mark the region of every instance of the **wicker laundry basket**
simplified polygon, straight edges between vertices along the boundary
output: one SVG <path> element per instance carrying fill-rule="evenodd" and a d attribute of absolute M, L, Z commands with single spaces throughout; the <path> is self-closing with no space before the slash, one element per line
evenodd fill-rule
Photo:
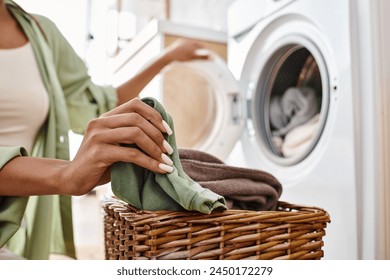
<path fill-rule="evenodd" d="M 115 260 L 150 259 L 154 260 L 165 259 L 191 259 L 221 259 L 226 260 L 249 259 L 320 259 L 324 256 L 322 248 L 324 244 L 322 239 L 325 235 L 325 229 L 330 220 L 328 213 L 320 208 L 295 205 L 283 202 L 279 202 L 277 211 L 264 211 L 228 210 L 207 215 L 193 212 L 153 211 L 138 210 L 119 200 L 113 198 L 103 202 L 104 216 L 105 251 L 106 259 Z"/>

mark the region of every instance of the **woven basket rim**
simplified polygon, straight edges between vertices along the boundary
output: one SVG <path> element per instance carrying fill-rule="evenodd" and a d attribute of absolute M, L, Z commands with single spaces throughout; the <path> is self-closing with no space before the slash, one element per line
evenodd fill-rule
<path fill-rule="evenodd" d="M 277 210 L 267 211 L 260 211 L 233 209 L 228 209 L 224 211 L 215 211 L 209 214 L 205 214 L 194 211 L 184 211 L 180 212 L 167 210 L 157 210 L 155 211 L 139 209 L 120 200 L 115 197 L 111 197 L 103 201 L 103 207 L 111 208 L 126 220 L 132 221 L 135 225 L 139 225 L 153 222 L 157 222 L 169 221 L 170 224 L 175 219 L 177 223 L 181 220 L 191 223 L 208 223 L 223 222 L 238 223 L 255 221 L 282 222 L 297 223 L 306 222 L 323 222 L 330 223 L 331 220 L 328 212 L 319 207 L 296 204 L 280 201 L 278 203 Z"/>

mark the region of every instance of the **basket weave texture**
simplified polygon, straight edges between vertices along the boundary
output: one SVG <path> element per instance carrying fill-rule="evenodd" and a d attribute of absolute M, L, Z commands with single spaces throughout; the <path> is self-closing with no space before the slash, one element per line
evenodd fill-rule
<path fill-rule="evenodd" d="M 149 211 L 137 209 L 117 199 L 111 199 L 103 202 L 104 216 L 105 253 L 106 259 L 115 260 L 143 260 L 147 259 L 158 260 L 191 259 L 189 260 L 212 259 L 232 260 L 243 259 L 251 260 L 256 259 L 321 259 L 324 254 L 322 248 L 324 244 L 322 239 L 325 235 L 325 229 L 330 220 L 328 213 L 321 208 L 295 205 L 284 202 L 279 202 L 277 211 L 264 211 L 228 210 L 207 215 L 195 212 Z"/>

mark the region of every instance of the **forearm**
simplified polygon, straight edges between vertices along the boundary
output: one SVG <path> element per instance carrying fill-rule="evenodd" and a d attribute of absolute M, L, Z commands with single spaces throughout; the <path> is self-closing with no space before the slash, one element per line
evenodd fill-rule
<path fill-rule="evenodd" d="M 142 70 L 131 79 L 121 85 L 117 89 L 118 101 L 119 105 L 124 103 L 138 96 L 143 89 L 163 68 L 171 62 L 170 57 L 164 54 L 162 54 L 155 59 Z"/>
<path fill-rule="evenodd" d="M 208 59 L 209 55 L 206 53 L 199 52 L 204 46 L 196 41 L 190 40 L 178 40 L 167 48 L 153 61 L 146 67 L 142 70 L 134 77 L 122 85 L 117 88 L 118 99 L 118 103 L 121 104 L 138 96 L 144 87 L 167 65 L 174 61 L 182 61 L 180 62 L 189 61 L 195 59 Z"/>
<path fill-rule="evenodd" d="M 60 194 L 69 195 L 69 191 L 66 187 L 63 176 L 70 162 L 61 160 L 29 157 L 16 157 L 7 163 L 0 171 L 0 196 L 19 196 L 42 195 Z"/>

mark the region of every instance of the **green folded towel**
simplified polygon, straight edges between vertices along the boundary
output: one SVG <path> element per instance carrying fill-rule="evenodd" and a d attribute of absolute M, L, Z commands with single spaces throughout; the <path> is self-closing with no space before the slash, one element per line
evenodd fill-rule
<path fill-rule="evenodd" d="M 174 164 L 174 172 L 165 174 L 157 174 L 134 164 L 121 162 L 115 163 L 111 168 L 111 184 L 113 193 L 120 199 L 140 209 L 151 210 L 169 210 L 174 211 L 193 210 L 208 214 L 216 209 L 223 210 L 227 209 L 225 199 L 221 196 L 209 190 L 202 187 L 187 176 L 187 174 L 183 171 L 176 145 L 174 133 L 171 136 L 165 135 L 165 139 L 172 147 L 174 152 L 170 157 Z M 171 116 L 167 113 L 162 105 L 156 100 L 152 98 L 145 98 L 141 100 L 158 111 L 174 132 L 173 120 Z"/>

